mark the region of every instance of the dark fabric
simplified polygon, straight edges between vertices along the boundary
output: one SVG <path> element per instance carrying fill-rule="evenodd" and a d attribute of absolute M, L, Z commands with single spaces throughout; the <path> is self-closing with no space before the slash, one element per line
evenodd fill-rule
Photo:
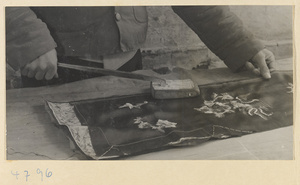
<path fill-rule="evenodd" d="M 23 7 L 9 7 L 5 9 L 6 27 L 6 61 L 13 69 L 17 70 L 40 56 L 55 48 L 56 44 L 51 36 L 46 24 L 39 19 L 38 20 L 36 16 L 29 8 Z"/>
<path fill-rule="evenodd" d="M 272 74 L 272 79 L 268 80 L 258 79 L 236 81 L 213 85 L 200 86 L 201 95 L 199 97 L 182 99 L 162 100 L 155 100 L 150 95 L 144 94 L 134 96 L 122 97 L 74 102 L 69 103 L 74 107 L 75 113 L 81 124 L 88 127 L 93 147 L 98 157 L 101 158 L 119 157 L 149 152 L 155 150 L 160 150 L 168 147 L 193 145 L 201 143 L 211 139 L 220 139 L 254 133 L 273 129 L 291 125 L 293 124 L 293 104 L 292 83 L 293 76 L 292 72 L 284 72 L 278 71 Z M 231 112 L 226 113 L 222 116 L 203 111 L 199 111 L 200 108 L 210 104 L 213 100 L 218 103 L 211 107 L 218 113 L 223 112 L 219 109 L 224 104 L 231 107 Z M 170 127 L 162 127 L 158 129 L 154 127 L 149 127 L 139 128 L 140 125 L 136 123 L 138 117 L 154 126 L 160 120 L 166 120 L 176 124 Z M 131 108 L 122 106 L 127 103 L 134 105 L 142 103 L 139 108 Z M 232 108 L 238 104 L 243 105 L 248 104 L 248 108 Z M 222 98 L 215 98 L 219 96 Z"/>
<path fill-rule="evenodd" d="M 257 53 L 265 47 L 259 40 L 255 39 L 249 31 L 245 29 L 242 22 L 235 14 L 231 12 L 228 6 L 174 6 L 173 9 L 201 39 L 211 51 L 217 55 L 220 59 L 224 61 L 227 66 L 233 71 L 237 71 L 239 69 Z"/>
<path fill-rule="evenodd" d="M 115 9 L 116 17 L 117 21 L 116 22 L 118 26 L 120 34 L 120 46 L 123 52 L 124 51 L 133 51 L 141 48 L 146 40 L 147 31 L 148 27 L 148 16 L 147 12 L 146 7 L 142 6 L 132 6 L 134 7 L 126 6 L 116 6 Z M 120 15 L 120 19 L 117 19 L 117 14 Z"/>
<path fill-rule="evenodd" d="M 34 78 L 29 78 L 25 76 L 21 76 L 22 80 L 22 87 L 36 87 L 48 85 L 55 85 L 77 81 L 86 79 L 91 78 L 102 76 L 104 76 L 100 74 L 90 73 L 82 71 L 70 69 L 67 69 L 58 67 L 58 72 L 59 78 L 52 78 L 54 79 L 48 81 L 46 80 L 37 80 Z M 141 70 L 142 68 L 142 59 L 141 52 L 142 51 L 138 50 L 135 56 L 117 70 L 123 71 L 130 72 L 137 70 Z M 89 62 L 73 57 L 60 57 L 58 62 L 65 63 L 79 65 L 93 67 L 103 68 L 103 64 L 101 63 Z"/>
<path fill-rule="evenodd" d="M 93 58 L 97 58 L 102 55 L 107 54 L 105 55 L 121 52 L 120 43 L 119 44 L 120 38 L 118 27 L 115 21 L 115 16 L 114 7 L 79 7 L 81 8 L 73 7 L 31 7 L 39 19 L 46 23 L 54 39 L 58 45 L 57 50 L 59 56 L 84 56 L 89 55 Z"/>

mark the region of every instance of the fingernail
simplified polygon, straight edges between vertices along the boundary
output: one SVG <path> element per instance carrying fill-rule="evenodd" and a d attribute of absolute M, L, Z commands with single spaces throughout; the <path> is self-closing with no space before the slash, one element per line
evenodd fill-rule
<path fill-rule="evenodd" d="M 259 75 L 261 75 L 260 71 L 257 69 L 255 69 L 253 70 L 254 74 Z"/>
<path fill-rule="evenodd" d="M 271 77 L 270 73 L 267 73 L 264 75 L 266 79 L 270 79 Z"/>

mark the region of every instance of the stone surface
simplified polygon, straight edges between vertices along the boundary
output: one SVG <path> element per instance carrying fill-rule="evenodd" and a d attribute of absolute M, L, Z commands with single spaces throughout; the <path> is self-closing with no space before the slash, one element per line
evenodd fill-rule
<path fill-rule="evenodd" d="M 260 39 L 268 41 L 271 40 L 292 40 L 292 15 L 293 11 L 292 6 L 231 6 L 231 11 L 235 13 L 240 17 L 243 22 L 245 27 L 251 31 L 254 35 Z"/>
<path fill-rule="evenodd" d="M 280 40 L 292 40 L 292 6 L 231 6 L 230 8 L 243 22 L 244 26 L 260 39 L 267 41 Z M 147 7 L 149 19 L 149 23 L 147 39 L 144 48 L 157 48 L 182 47 L 199 46 L 203 44 L 196 35 L 173 11 L 170 6 L 150 6 L 152 7 Z"/>

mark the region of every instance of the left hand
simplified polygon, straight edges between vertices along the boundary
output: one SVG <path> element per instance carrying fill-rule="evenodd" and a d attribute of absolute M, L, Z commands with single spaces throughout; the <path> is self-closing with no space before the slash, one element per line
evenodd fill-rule
<path fill-rule="evenodd" d="M 257 54 L 252 57 L 251 62 L 246 62 L 245 65 L 246 69 L 252 72 L 257 75 L 261 75 L 262 77 L 266 79 L 270 79 L 271 78 L 271 74 L 269 74 L 275 70 L 275 59 L 274 54 L 270 51 L 266 49 L 264 49 L 260 51 Z"/>

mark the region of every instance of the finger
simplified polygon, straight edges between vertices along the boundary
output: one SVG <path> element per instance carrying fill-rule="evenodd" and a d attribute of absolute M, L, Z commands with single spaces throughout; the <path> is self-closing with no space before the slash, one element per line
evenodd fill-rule
<path fill-rule="evenodd" d="M 270 71 L 268 67 L 264 57 L 259 57 L 261 58 L 258 58 L 256 62 L 260 70 L 260 72 L 263 77 L 263 78 L 268 79 L 270 79 L 271 78 Z"/>
<path fill-rule="evenodd" d="M 245 65 L 246 69 L 250 71 L 251 71 L 256 68 L 254 66 L 252 63 L 249 62 L 246 62 Z"/>
<path fill-rule="evenodd" d="M 54 77 L 55 78 L 59 78 L 58 73 L 56 73 Z"/>
<path fill-rule="evenodd" d="M 268 65 L 270 72 L 272 72 L 276 70 L 276 66 L 275 57 L 273 53 L 269 51 L 268 50 L 268 54 L 266 58 L 266 61 Z"/>
<path fill-rule="evenodd" d="M 30 68 L 27 74 L 27 77 L 32 78 L 34 77 L 36 73 L 35 70 L 30 70 Z"/>
<path fill-rule="evenodd" d="M 39 71 L 35 74 L 35 78 L 38 80 L 42 80 L 44 78 L 45 74 L 45 72 L 43 71 Z"/>
<path fill-rule="evenodd" d="M 255 68 L 255 67 L 252 63 L 248 62 L 247 63 L 246 61 L 245 66 L 248 71 L 250 71 L 256 75 L 260 75 L 260 73 L 259 69 Z"/>
<path fill-rule="evenodd" d="M 266 56 L 266 60 L 270 61 L 271 62 L 275 62 L 275 57 L 273 53 L 271 51 L 267 50 Z"/>
<path fill-rule="evenodd" d="M 28 69 L 27 64 L 22 70 L 21 68 L 21 73 L 23 76 L 27 76 L 28 72 Z"/>
<path fill-rule="evenodd" d="M 34 60 L 34 61 L 28 64 L 24 67 L 22 75 L 23 74 L 25 76 L 30 77 L 28 78 L 33 78 L 35 75 L 37 71 L 37 70 L 36 66 L 37 68 L 36 62 L 37 64 L 37 60 Z"/>
<path fill-rule="evenodd" d="M 269 63 L 268 65 L 270 72 L 272 72 L 276 70 L 276 63 L 274 62 Z"/>
<path fill-rule="evenodd" d="M 55 69 L 51 69 L 47 71 L 45 75 L 45 79 L 48 80 L 50 80 L 57 74 Z"/>
<path fill-rule="evenodd" d="M 41 60 L 40 60 L 37 66 L 37 70 L 40 71 L 44 71 L 44 73 L 45 73 L 48 67 L 45 61 Z"/>

